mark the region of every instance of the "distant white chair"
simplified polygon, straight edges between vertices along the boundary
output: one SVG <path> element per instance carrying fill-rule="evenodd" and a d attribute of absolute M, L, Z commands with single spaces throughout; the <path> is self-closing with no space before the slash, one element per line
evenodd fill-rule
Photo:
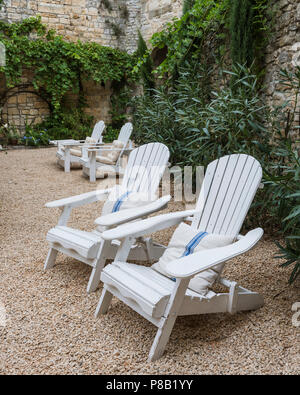
<path fill-rule="evenodd" d="M 121 129 L 117 140 L 116 140 L 111 144 L 107 144 L 100 148 L 92 148 L 88 149 L 88 155 L 80 158 L 80 162 L 82 165 L 84 175 L 88 176 L 91 182 L 95 182 L 97 178 L 103 178 L 106 173 L 112 173 L 121 175 L 124 174 L 124 169 L 121 162 L 124 155 L 128 155 L 132 150 L 132 143 L 130 139 L 132 133 L 133 127 L 131 123 L 126 123 Z"/>
<path fill-rule="evenodd" d="M 169 155 L 169 150 L 165 145 L 158 143 L 152 143 L 142 146 L 131 152 L 120 189 L 122 189 L 122 196 L 112 203 L 113 208 L 111 214 L 103 215 L 96 220 L 97 228 L 94 232 L 87 232 L 71 228 L 66 226 L 72 209 L 81 206 L 101 200 L 107 199 L 117 188 L 112 188 L 105 190 L 100 190 L 48 203 L 45 207 L 54 208 L 60 208 L 62 212 L 57 226 L 48 232 L 47 239 L 50 245 L 50 249 L 44 266 L 45 270 L 53 267 L 58 251 L 72 257 L 91 266 L 92 271 L 87 289 L 87 293 L 95 291 L 100 281 L 100 273 L 104 266 L 106 259 L 114 259 L 119 244 L 118 240 L 106 243 L 102 238 L 102 233 L 105 229 L 109 229 L 124 223 L 146 217 L 150 214 L 165 208 L 170 200 L 170 196 L 157 199 L 156 194 L 160 181 L 165 170 Z M 149 260 L 150 255 L 158 259 L 162 254 L 165 248 L 149 239 L 140 239 L 138 244 L 132 246 L 130 256 L 136 260 Z M 139 201 L 133 203 L 131 208 L 122 210 L 122 206 L 129 194 L 150 197 L 150 201 L 144 203 Z"/>
<path fill-rule="evenodd" d="M 112 297 L 115 296 L 156 326 L 158 330 L 149 355 L 149 361 L 155 361 L 163 354 L 177 316 L 228 312 L 232 314 L 241 311 L 256 309 L 263 305 L 263 298 L 258 293 L 250 291 L 220 276 L 225 262 L 250 250 L 263 235 L 263 230 L 259 228 L 249 232 L 244 236 L 238 235 L 261 180 L 262 170 L 258 161 L 248 155 L 229 155 L 213 162 L 208 166 L 197 205 L 195 210 L 177 212 L 146 219 L 133 224 L 129 223 L 104 232 L 101 237 L 108 242 L 117 239 L 122 241 L 113 263 L 105 267 L 101 275 L 104 286 L 96 314 L 105 314 L 108 310 Z M 197 235 L 185 246 L 185 252 L 176 259 L 167 261 L 164 275 L 154 267 L 148 267 L 126 263 L 131 247 L 139 237 L 179 224 L 185 220 L 191 220 L 191 225 L 182 224 L 177 229 L 184 227 L 186 234 L 193 232 Z M 225 246 L 193 252 L 196 245 L 208 235 L 231 240 Z M 218 293 L 213 291 L 211 286 L 205 285 L 205 290 L 195 291 L 194 280 L 203 285 L 208 281 L 217 281 L 229 289 L 229 293 Z M 172 247 L 174 251 L 174 241 L 172 237 Z"/>
<path fill-rule="evenodd" d="M 97 144 L 102 144 L 102 135 L 105 128 L 105 124 L 103 121 L 99 121 L 94 127 L 91 137 L 87 137 L 86 140 L 73 140 L 71 139 L 67 140 L 63 140 L 53 141 L 50 143 L 57 145 L 58 149 L 56 155 L 58 159 L 58 164 L 64 168 L 65 172 L 70 172 L 71 166 L 74 163 L 80 163 L 80 157 L 88 157 L 87 148 L 95 146 Z"/>

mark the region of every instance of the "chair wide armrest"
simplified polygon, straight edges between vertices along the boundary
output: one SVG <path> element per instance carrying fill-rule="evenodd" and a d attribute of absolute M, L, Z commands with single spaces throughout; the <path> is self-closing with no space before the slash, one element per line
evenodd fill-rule
<path fill-rule="evenodd" d="M 178 224 L 188 217 L 195 214 L 196 210 L 190 210 L 184 211 L 171 213 L 157 216 L 136 222 L 127 224 L 121 225 L 116 228 L 106 231 L 102 233 L 101 237 L 106 240 L 122 239 L 126 237 L 132 236 L 137 238 L 158 231 Z"/>
<path fill-rule="evenodd" d="M 163 209 L 167 207 L 168 204 L 171 199 L 170 194 L 154 201 L 143 206 L 135 208 L 123 210 L 113 213 L 102 216 L 95 220 L 95 224 L 107 227 L 117 226 L 130 221 L 146 216 Z"/>
<path fill-rule="evenodd" d="M 201 251 L 179 259 L 170 262 L 166 265 L 165 270 L 170 276 L 177 278 L 190 278 L 196 275 L 217 265 L 244 253 L 245 253 L 255 246 L 255 245 L 261 238 L 263 234 L 263 230 L 260 227 L 247 233 L 246 235 L 236 242 L 228 246 L 222 247 Z"/>
<path fill-rule="evenodd" d="M 98 201 L 105 197 L 108 193 L 109 194 L 112 189 L 107 189 L 105 190 L 98 190 L 79 195 L 74 196 L 54 201 L 47 203 L 45 206 L 49 208 L 56 208 L 68 206 L 72 208 L 78 207 Z"/>

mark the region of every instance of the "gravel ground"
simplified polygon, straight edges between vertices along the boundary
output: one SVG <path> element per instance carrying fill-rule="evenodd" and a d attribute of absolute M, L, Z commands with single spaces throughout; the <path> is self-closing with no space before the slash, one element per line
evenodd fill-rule
<path fill-rule="evenodd" d="M 164 356 L 156 363 L 147 363 L 147 356 L 156 331 L 155 327 L 114 298 L 109 314 L 95 320 L 94 313 L 102 289 L 91 295 L 86 295 L 86 287 L 90 273 L 90 268 L 74 259 L 59 255 L 54 269 L 45 273 L 42 268 L 48 248 L 45 238 L 47 231 L 57 223 L 59 211 L 44 208 L 44 204 L 48 201 L 94 190 L 95 186 L 82 177 L 80 169 L 66 175 L 55 163 L 55 148 L 47 149 L 0 152 L 1 175 L 0 218 L 0 303 L 7 311 L 6 327 L 0 327 L 0 373 L 5 374 L 299 374 L 299 329 L 292 325 L 292 304 L 300 301 L 299 282 L 292 287 L 287 287 L 288 271 L 278 268 L 278 261 L 273 258 L 276 248 L 271 240 L 264 239 L 255 250 L 229 263 L 226 268 L 227 277 L 239 282 L 244 286 L 261 293 L 265 299 L 265 306 L 257 311 L 237 314 L 233 316 L 222 314 L 178 318 L 174 328 Z M 74 210 L 70 222 L 71 226 L 89 230 L 93 228 L 93 221 L 101 211 L 101 203 Z M 167 243 L 171 235 L 170 231 L 156 233 L 155 240 Z M 170 210 L 180 210 L 179 205 L 171 204 Z M 101 180 L 98 184 L 105 188 L 106 180 Z"/>

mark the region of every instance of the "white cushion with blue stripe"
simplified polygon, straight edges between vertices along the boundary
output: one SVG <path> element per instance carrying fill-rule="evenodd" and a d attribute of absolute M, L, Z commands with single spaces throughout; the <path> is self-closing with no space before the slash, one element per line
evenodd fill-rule
<path fill-rule="evenodd" d="M 129 191 L 125 189 L 118 185 L 113 188 L 113 189 L 110 193 L 103 207 L 102 212 L 102 216 L 117 212 L 121 210 L 130 209 L 140 207 L 148 204 L 156 200 L 157 200 L 157 195 L 150 196 L 148 193 L 142 192 Z"/>
<path fill-rule="evenodd" d="M 170 277 L 164 269 L 167 263 L 181 258 L 202 250 L 222 247 L 231 244 L 234 239 L 230 236 L 215 234 L 210 234 L 206 232 L 198 230 L 182 222 L 177 228 L 174 233 L 166 250 L 160 260 L 152 266 L 153 269 L 168 277 Z M 205 296 L 211 287 L 217 279 L 225 264 L 220 264 L 211 269 L 207 270 L 192 278 L 189 284 L 190 289 Z"/>

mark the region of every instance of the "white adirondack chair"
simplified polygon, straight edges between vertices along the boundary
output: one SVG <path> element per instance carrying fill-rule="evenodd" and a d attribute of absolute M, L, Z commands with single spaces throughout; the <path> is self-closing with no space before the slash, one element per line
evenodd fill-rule
<path fill-rule="evenodd" d="M 105 190 L 100 190 L 48 203 L 45 207 L 54 208 L 60 208 L 62 212 L 57 226 L 50 230 L 47 235 L 47 239 L 50 245 L 50 249 L 46 259 L 44 269 L 49 269 L 53 267 L 58 252 L 61 252 L 91 266 L 92 272 L 87 289 L 89 293 L 95 291 L 100 281 L 100 273 L 107 259 L 113 259 L 120 243 L 116 240 L 105 242 L 101 235 L 104 229 L 109 229 L 124 223 L 146 217 L 150 214 L 160 210 L 167 206 L 171 196 L 166 196 L 136 208 L 119 211 L 98 218 L 96 222 L 98 226 L 94 232 L 86 232 L 71 228 L 66 226 L 72 209 L 81 206 L 101 200 L 108 196 L 112 188 Z M 150 143 L 133 150 L 130 155 L 122 183 L 122 187 L 128 191 L 146 193 L 150 196 L 155 195 L 169 158 L 169 150 L 165 145 L 158 143 Z M 131 248 L 131 258 L 137 260 L 149 260 L 150 255 L 159 259 L 165 248 L 149 239 L 140 239 L 138 244 Z"/>
<path fill-rule="evenodd" d="M 97 178 L 103 178 L 97 175 L 97 170 L 100 169 L 104 171 L 107 170 L 108 173 L 114 173 L 122 175 L 124 174 L 124 169 L 122 166 L 121 162 L 123 155 L 128 155 L 132 150 L 132 143 L 130 137 L 132 133 L 133 127 L 131 123 L 126 123 L 121 129 L 117 140 L 123 144 L 123 147 L 119 149 L 110 145 L 106 145 L 102 148 L 92 148 L 88 149 L 88 156 L 84 157 L 80 159 L 83 169 L 83 174 L 89 177 L 91 182 L 95 182 Z M 100 154 L 112 152 L 113 151 L 119 151 L 119 155 L 115 161 L 109 161 L 107 157 L 103 158 Z"/>
<path fill-rule="evenodd" d="M 246 252 L 256 244 L 263 234 L 263 230 L 259 228 L 249 232 L 244 236 L 239 236 L 240 230 L 261 180 L 262 174 L 261 166 L 256 159 L 246 155 L 229 155 L 213 162 L 208 166 L 196 209 L 188 211 L 172 213 L 142 220 L 135 224 L 127 224 L 105 232 L 101 236 L 107 241 L 115 239 L 123 240 L 113 263 L 105 267 L 101 275 L 104 287 L 96 312 L 96 316 L 107 313 L 113 295 L 114 295 L 159 328 L 149 355 L 149 360 L 153 361 L 161 357 L 164 351 L 177 316 L 228 312 L 232 314 L 238 311 L 257 309 L 263 305 L 263 297 L 219 276 L 218 281 L 229 289 L 229 293 L 216 293 L 211 290 L 204 296 L 188 288 L 189 282 L 194 276 L 230 259 Z M 135 243 L 135 239 L 159 230 L 178 224 L 182 221 L 189 219 L 193 228 L 216 234 L 234 236 L 236 241 L 227 246 L 196 252 L 188 256 L 167 263 L 167 272 L 176 282 L 149 267 L 126 263 L 131 244 Z"/>
<path fill-rule="evenodd" d="M 71 164 L 76 163 L 80 163 L 80 158 L 88 156 L 87 149 L 88 145 L 85 145 L 85 140 L 73 140 L 65 140 L 53 141 L 52 143 L 58 146 L 58 149 L 56 155 L 58 159 L 58 164 L 64 168 L 65 172 L 70 172 Z M 105 124 L 103 121 L 99 121 L 94 127 L 91 137 L 97 144 L 102 144 L 102 135 L 105 128 Z"/>

